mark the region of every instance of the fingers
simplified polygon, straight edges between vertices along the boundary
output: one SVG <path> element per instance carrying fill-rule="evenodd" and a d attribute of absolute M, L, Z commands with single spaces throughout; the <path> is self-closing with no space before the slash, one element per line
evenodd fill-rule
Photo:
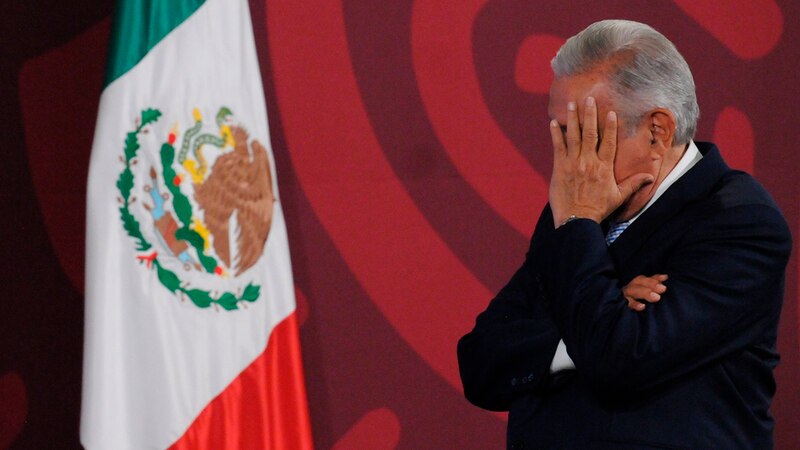
<path fill-rule="evenodd" d="M 647 303 L 656 303 L 661 300 L 661 296 L 662 295 L 647 287 L 640 286 L 623 291 L 624 292 L 625 297 L 628 302 L 628 306 L 632 309 L 639 310 L 643 310 Z"/>
<path fill-rule="evenodd" d="M 617 114 L 613 111 L 611 111 L 607 114 L 604 129 L 603 138 L 598 151 L 598 158 L 604 162 L 613 163 L 615 156 L 617 145 Z"/>
<path fill-rule="evenodd" d="M 628 304 L 629 309 L 631 309 L 635 311 L 640 312 L 646 309 L 646 304 L 630 298 L 627 298 Z"/>
<path fill-rule="evenodd" d="M 588 159 L 597 155 L 599 138 L 598 126 L 597 107 L 595 98 L 590 96 L 585 98 L 582 121 L 575 101 L 570 101 L 567 105 L 567 116 L 566 133 L 562 133 L 556 121 L 551 121 L 551 136 L 554 146 L 554 151 L 562 156 L 566 155 L 576 158 L 582 155 Z M 613 140 L 611 144 L 612 150 L 616 150 L 616 118 L 614 123 L 606 126 L 606 130 L 612 129 Z"/>
<path fill-rule="evenodd" d="M 580 155 L 584 158 L 596 158 L 598 146 L 598 134 L 597 111 L 595 98 L 590 96 L 585 98 L 585 105 L 583 113 L 582 132 Z"/>
<path fill-rule="evenodd" d="M 571 101 L 567 106 L 567 123 L 566 140 L 568 156 L 575 158 L 577 158 L 580 154 L 582 142 L 581 129 L 576 103 Z"/>
<path fill-rule="evenodd" d="M 554 154 L 554 160 L 558 161 L 557 158 L 562 158 L 567 156 L 567 149 L 564 140 L 564 136 L 559 124 L 556 120 L 551 120 L 550 125 L 550 129 L 551 139 L 553 144 Z"/>
<path fill-rule="evenodd" d="M 635 311 L 643 311 L 646 307 L 646 303 L 655 303 L 661 300 L 661 295 L 665 293 L 668 288 L 663 284 L 669 277 L 665 274 L 657 274 L 649 277 L 641 275 L 636 277 L 623 288 L 623 293 L 628 303 L 629 308 Z"/>

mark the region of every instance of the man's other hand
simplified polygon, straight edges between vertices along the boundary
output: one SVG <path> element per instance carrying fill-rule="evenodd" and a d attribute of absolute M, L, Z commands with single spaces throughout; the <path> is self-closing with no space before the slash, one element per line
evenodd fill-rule
<path fill-rule="evenodd" d="M 623 293 L 628 303 L 628 307 L 633 310 L 639 312 L 644 310 L 648 303 L 655 303 L 661 300 L 661 295 L 665 293 L 667 288 L 663 283 L 668 279 L 668 275 L 664 274 L 657 274 L 650 276 L 640 275 L 636 277 L 623 288 Z"/>

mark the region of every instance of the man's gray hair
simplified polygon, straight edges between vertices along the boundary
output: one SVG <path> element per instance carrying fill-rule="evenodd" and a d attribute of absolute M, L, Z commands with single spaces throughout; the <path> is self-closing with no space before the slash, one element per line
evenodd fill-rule
<path fill-rule="evenodd" d="M 675 116 L 677 124 L 674 139 L 675 144 L 687 144 L 695 135 L 699 113 L 693 78 L 687 63 L 671 42 L 663 35 L 649 26 L 641 23 L 623 20 L 604 20 L 593 24 L 566 41 L 550 63 L 556 77 L 573 76 L 599 70 L 607 75 L 612 93 L 612 101 L 620 117 L 628 123 L 627 133 L 631 135 L 647 112 L 660 107 L 670 110 Z"/>

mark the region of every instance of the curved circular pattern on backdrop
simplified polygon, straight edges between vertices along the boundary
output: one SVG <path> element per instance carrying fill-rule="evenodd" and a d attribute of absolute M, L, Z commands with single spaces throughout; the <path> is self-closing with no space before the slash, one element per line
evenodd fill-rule
<path fill-rule="evenodd" d="M 378 140 L 363 99 L 371 93 L 362 91 L 355 72 L 364 65 L 354 64 L 348 42 L 343 5 L 319 0 L 302 5 L 286 1 L 268 3 L 267 19 L 278 104 L 293 166 L 313 209 L 357 280 L 393 327 L 432 368 L 456 388 L 460 388 L 452 345 L 492 294 L 453 252 L 410 195 Z M 545 180 L 504 133 L 484 99 L 476 69 L 473 43 L 474 23 L 489 1 L 473 0 L 456 5 L 425 0 L 413 3 L 410 28 L 411 58 L 419 94 L 433 130 L 457 172 L 494 211 L 522 235 L 528 235 L 537 212 L 533 205 L 545 203 L 547 189 Z M 560 43 L 559 32 L 548 28 L 518 42 L 514 78 L 520 92 L 543 95 L 547 81 L 541 78 L 544 57 L 535 53 L 554 50 Z M 737 140 L 725 154 L 739 167 L 752 170 L 753 134 L 747 118 L 725 109 L 720 115 L 717 128 L 726 135 L 735 127 Z M 775 44 L 753 45 L 739 55 L 765 55 Z M 696 12 L 691 16 L 710 32 L 720 23 Z M 725 46 L 736 46 L 740 42 L 715 35 Z M 763 16 L 766 24 L 781 17 L 779 13 Z M 525 70 L 538 70 L 539 76 L 524 77 Z"/>
<path fill-rule="evenodd" d="M 286 0 L 268 3 L 267 18 L 278 103 L 290 156 L 298 178 L 316 214 L 358 281 L 394 328 L 435 371 L 453 386 L 461 389 L 453 345 L 464 332 L 462 324 L 471 322 L 491 294 L 459 261 L 419 211 L 392 171 L 375 137 L 360 99 L 347 46 L 341 4 L 319 0 L 299 3 Z"/>
<path fill-rule="evenodd" d="M 774 0 L 730 0 L 723 2 L 712 0 L 672 0 L 679 7 L 738 57 L 745 60 L 763 57 L 772 51 L 779 41 L 783 31 L 783 16 L 779 7 Z"/>
<path fill-rule="evenodd" d="M 515 64 L 514 77 L 516 85 L 523 91 L 535 94 L 548 95 L 553 76 L 550 61 L 566 40 L 556 36 L 544 34 L 536 34 L 530 36 L 523 41 L 518 50 Z"/>
<path fill-rule="evenodd" d="M 461 176 L 469 182 L 487 203 L 523 235 L 528 236 L 532 231 L 532 218 L 539 212 L 538 208 L 546 202 L 547 182 L 531 165 L 497 125 L 484 101 L 475 70 L 471 35 L 474 19 L 488 0 L 473 0 L 457 2 L 445 2 L 433 0 L 414 1 L 411 32 L 413 63 L 420 93 L 434 129 Z"/>

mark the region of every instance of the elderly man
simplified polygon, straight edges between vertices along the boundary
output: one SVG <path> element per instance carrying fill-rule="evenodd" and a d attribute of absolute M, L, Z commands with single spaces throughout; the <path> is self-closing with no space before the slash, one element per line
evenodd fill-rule
<path fill-rule="evenodd" d="M 554 160 L 548 204 L 538 221 L 525 262 L 476 321 L 475 328 L 458 342 L 458 356 L 465 395 L 475 405 L 492 410 L 509 410 L 508 448 L 692 448 L 772 448 L 773 420 L 768 410 L 776 387 L 772 372 L 779 360 L 775 345 L 784 288 L 784 273 L 791 247 L 789 231 L 781 212 L 763 188 L 750 175 L 728 168 L 714 144 L 692 141 L 699 113 L 691 71 L 672 43 L 648 25 L 619 20 L 598 22 L 566 41 L 551 63 L 555 75 L 549 102 Z"/>

